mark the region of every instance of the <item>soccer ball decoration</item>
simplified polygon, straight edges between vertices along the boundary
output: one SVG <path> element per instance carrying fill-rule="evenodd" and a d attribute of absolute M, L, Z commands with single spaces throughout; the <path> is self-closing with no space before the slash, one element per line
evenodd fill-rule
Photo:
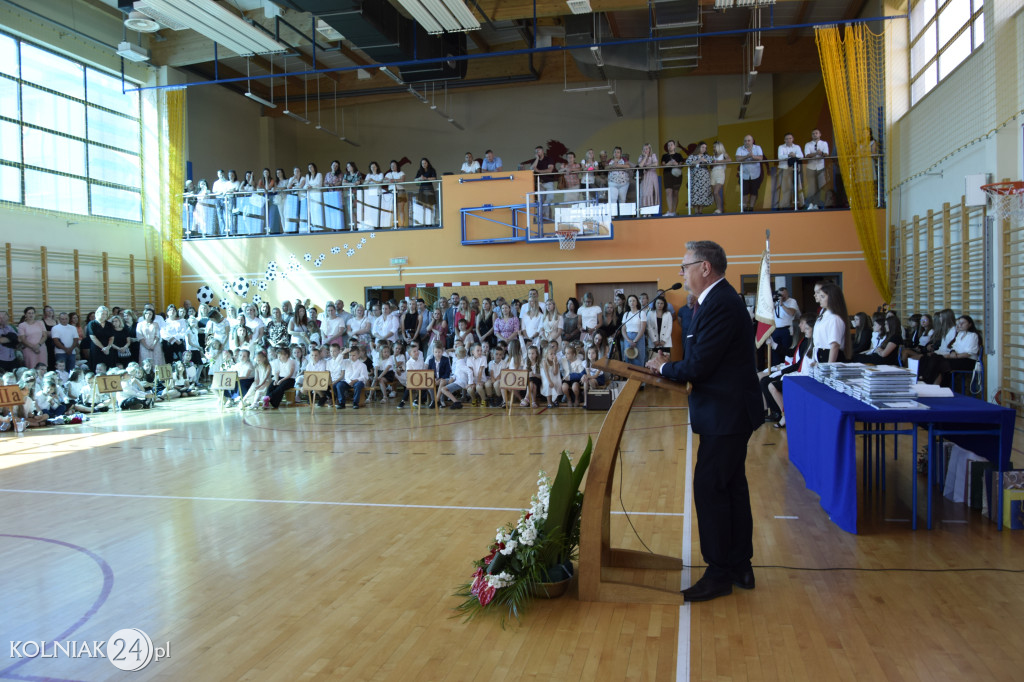
<path fill-rule="evenodd" d="M 209 286 L 205 285 L 197 289 L 197 299 L 199 304 L 205 304 L 209 305 L 213 302 L 214 296 L 213 290 Z"/>

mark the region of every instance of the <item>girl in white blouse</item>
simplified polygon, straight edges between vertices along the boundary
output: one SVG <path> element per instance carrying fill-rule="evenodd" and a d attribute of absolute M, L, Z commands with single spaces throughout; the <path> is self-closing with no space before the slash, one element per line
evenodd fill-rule
<path fill-rule="evenodd" d="M 545 302 L 545 311 L 541 321 L 541 338 L 548 341 L 557 343 L 561 338 L 562 331 L 561 326 L 561 319 L 555 303 L 553 299 L 550 299 Z"/>
<path fill-rule="evenodd" d="M 623 322 L 620 334 L 622 339 L 622 354 L 626 362 L 642 367 L 646 361 L 646 319 L 640 307 L 638 297 L 632 294 L 627 297 L 627 309 L 623 315 Z M 635 355 L 631 352 L 631 348 L 636 351 Z"/>
<path fill-rule="evenodd" d="M 848 356 L 850 339 L 846 331 L 847 310 L 842 290 L 835 284 L 825 283 L 816 297 L 823 310 L 814 326 L 813 338 L 815 353 L 812 365 L 818 362 L 845 362 Z"/>
<path fill-rule="evenodd" d="M 555 407 L 555 401 L 561 392 L 562 381 L 560 364 L 557 355 L 558 347 L 556 343 L 548 343 L 543 359 L 540 364 L 541 392 L 547 399 L 547 408 Z M 530 352 L 534 351 L 531 346 Z"/>
<path fill-rule="evenodd" d="M 185 343 L 187 332 L 187 326 L 185 320 L 181 319 L 177 308 L 172 305 L 167 308 L 165 321 L 160 331 L 163 346 L 165 362 L 170 363 L 182 360 L 185 353 Z"/>

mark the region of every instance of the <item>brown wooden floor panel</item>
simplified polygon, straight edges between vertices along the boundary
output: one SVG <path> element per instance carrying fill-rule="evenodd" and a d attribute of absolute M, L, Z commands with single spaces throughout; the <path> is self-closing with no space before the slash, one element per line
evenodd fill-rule
<path fill-rule="evenodd" d="M 535 490 L 538 469 L 554 473 L 562 447 L 578 454 L 599 429 L 604 414 L 566 409 L 465 410 L 436 414 L 378 405 L 358 411 L 284 409 L 263 413 L 219 412 L 211 400 L 198 397 L 162 405 L 153 411 L 101 416 L 87 424 L 0 436 L 0 647 L 0 679 L 26 677 L 90 680 L 124 679 L 124 674 L 102 659 L 9 659 L 8 640 L 51 640 L 77 623 L 71 640 L 105 640 L 119 628 L 138 627 L 159 644 L 171 641 L 171 656 L 132 676 L 140 680 L 433 680 L 507 682 L 531 680 L 1016 680 L 1024 669 L 1024 577 L 1021 573 L 821 571 L 757 568 L 757 590 L 686 607 L 580 603 L 574 588 L 562 599 L 535 602 L 522 620 L 502 628 L 495 617 L 466 622 L 453 615 L 454 589 L 469 576 L 497 526 L 513 520 Z M 861 535 L 849 535 L 832 524 L 787 458 L 785 432 L 763 427 L 752 438 L 747 468 L 755 520 L 755 565 L 815 568 L 1024 568 L 1024 535 L 1003 531 L 957 504 L 939 503 L 935 530 L 910 531 L 910 484 L 921 484 L 907 445 L 888 467 L 887 490 L 862 493 Z M 653 552 L 679 555 L 690 510 L 684 508 L 687 412 L 673 397 L 643 392 L 622 440 L 624 483 L 615 487 L 612 511 L 620 513 L 619 491 L 636 532 Z M 612 543 L 632 550 L 644 548 L 623 514 L 612 516 Z M 678 572 L 650 572 L 638 579 L 678 590 Z M 691 657 L 677 670 L 681 617 Z M 695 524 L 691 556 L 701 565 Z"/>

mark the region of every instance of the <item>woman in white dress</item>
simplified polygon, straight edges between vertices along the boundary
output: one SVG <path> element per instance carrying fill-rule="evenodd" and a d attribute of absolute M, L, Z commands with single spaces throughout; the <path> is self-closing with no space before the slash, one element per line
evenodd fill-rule
<path fill-rule="evenodd" d="M 724 188 L 727 164 L 731 162 L 731 158 L 720 141 L 716 141 L 713 146 L 713 163 L 710 174 L 710 179 L 712 187 L 712 194 L 716 207 L 715 214 L 720 214 L 724 212 Z"/>
<path fill-rule="evenodd" d="M 405 181 L 405 174 L 401 169 L 397 160 L 391 160 L 389 167 L 389 171 L 385 174 L 384 178 L 389 184 L 387 189 L 391 192 L 394 215 L 389 222 L 392 227 L 404 226 L 408 224 L 407 217 L 407 199 L 405 186 L 401 184 Z"/>
<path fill-rule="evenodd" d="M 274 194 L 274 204 L 276 208 L 280 222 L 277 233 L 278 234 L 282 233 L 288 223 L 288 219 L 287 206 L 289 194 L 287 190 L 289 182 L 289 178 L 285 176 L 283 168 L 277 168 L 275 172 L 275 180 L 276 190 Z"/>
<path fill-rule="evenodd" d="M 155 322 L 155 311 L 151 308 L 146 308 L 143 313 L 143 318 L 138 324 L 136 328 L 139 340 L 139 355 L 141 363 L 147 360 L 152 361 L 153 367 L 165 364 L 160 332 L 160 328 Z"/>
<path fill-rule="evenodd" d="M 199 232 L 202 236 L 219 236 L 218 228 L 216 198 L 210 191 L 205 179 L 199 181 L 199 188 L 197 193 L 193 224 L 194 230 Z"/>
<path fill-rule="evenodd" d="M 324 199 L 322 188 L 324 183 L 323 175 L 319 172 L 315 163 L 310 162 L 307 167 L 307 173 L 304 179 L 304 186 L 306 190 L 308 213 L 308 231 L 322 231 L 326 226 Z"/>
<path fill-rule="evenodd" d="M 308 231 L 306 193 L 306 177 L 302 175 L 300 167 L 294 167 L 292 176 L 285 180 L 284 187 L 287 191 L 285 199 L 284 222 L 284 233 L 296 233 Z"/>
<path fill-rule="evenodd" d="M 356 195 L 360 195 L 358 202 L 362 208 L 359 230 L 375 229 L 381 226 L 382 220 L 382 205 L 383 197 L 381 185 L 384 181 L 385 176 L 381 171 L 378 163 L 374 161 L 369 164 L 369 169 L 364 179 L 366 189 L 358 191 Z"/>
<path fill-rule="evenodd" d="M 343 205 L 343 194 L 341 187 L 345 183 L 339 160 L 333 160 L 328 173 L 324 176 L 323 185 L 325 189 L 323 193 L 323 199 L 325 215 L 325 227 L 330 230 L 341 230 L 345 225 Z"/>

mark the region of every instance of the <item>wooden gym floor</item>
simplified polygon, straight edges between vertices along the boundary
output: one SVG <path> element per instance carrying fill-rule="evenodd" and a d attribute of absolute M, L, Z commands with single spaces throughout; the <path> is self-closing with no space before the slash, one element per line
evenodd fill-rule
<path fill-rule="evenodd" d="M 535 602 L 522 619 L 502 629 L 496 617 L 465 622 L 453 615 L 455 588 L 467 580 L 500 524 L 515 520 L 535 490 L 538 469 L 554 472 L 561 448 L 578 454 L 600 427 L 604 414 L 567 409 L 502 411 L 472 408 L 438 414 L 378 405 L 358 411 L 294 409 L 255 413 L 219 412 L 210 397 L 168 403 L 150 411 L 101 416 L 83 426 L 43 429 L 0 438 L 0 679 L 126 679 L 107 660 L 84 658 L 10 658 L 9 641 L 104 641 L 121 628 L 140 628 L 160 647 L 169 642 L 171 655 L 130 676 L 136 680 L 587 680 L 1020 680 L 1024 675 L 1024 535 L 1004 531 L 955 505 L 941 505 L 935 531 L 909 529 L 910 456 L 889 465 L 887 494 L 870 494 L 862 507 L 862 535 L 849 535 L 832 524 L 787 458 L 785 433 L 765 426 L 753 435 L 747 467 L 755 520 L 755 566 L 757 579 L 757 590 L 685 607 L 580 603 L 574 587 L 562 599 Z M 696 527 L 686 501 L 688 444 L 693 455 L 698 438 L 687 439 L 687 411 L 674 397 L 642 391 L 623 440 L 621 500 L 637 533 L 631 530 L 615 492 L 612 537 L 615 545 L 671 554 L 700 563 Z M 675 590 L 690 577 L 664 572 L 650 579 Z M 936 572 L 953 568 L 1012 569 L 1017 572 Z"/>

